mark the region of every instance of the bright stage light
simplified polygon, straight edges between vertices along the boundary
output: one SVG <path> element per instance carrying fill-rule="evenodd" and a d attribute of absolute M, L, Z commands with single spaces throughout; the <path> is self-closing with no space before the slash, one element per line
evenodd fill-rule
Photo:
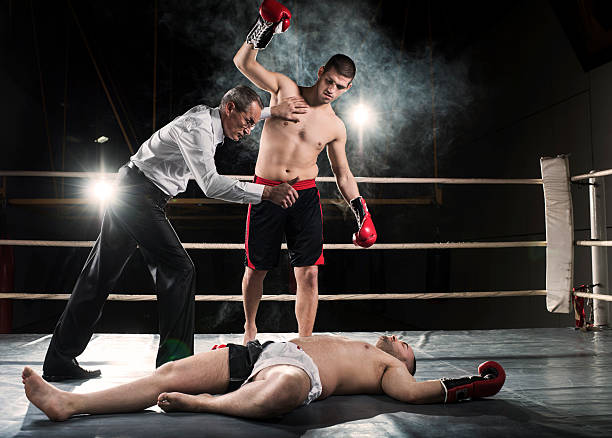
<path fill-rule="evenodd" d="M 91 183 L 89 191 L 92 198 L 100 202 L 105 202 L 109 201 L 113 198 L 114 192 L 114 186 L 110 182 L 103 180 L 98 180 Z"/>
<path fill-rule="evenodd" d="M 369 123 L 371 117 L 369 109 L 366 105 L 362 104 L 358 104 L 353 111 L 353 119 L 357 124 L 361 125 L 365 125 Z"/>

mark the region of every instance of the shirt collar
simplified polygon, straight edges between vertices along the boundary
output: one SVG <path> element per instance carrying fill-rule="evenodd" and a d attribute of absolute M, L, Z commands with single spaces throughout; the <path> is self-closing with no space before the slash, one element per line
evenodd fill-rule
<path fill-rule="evenodd" d="M 211 109 L 211 113 L 213 133 L 213 137 L 216 145 L 224 143 L 224 134 L 221 119 L 220 112 L 220 108 L 219 107 Z"/>

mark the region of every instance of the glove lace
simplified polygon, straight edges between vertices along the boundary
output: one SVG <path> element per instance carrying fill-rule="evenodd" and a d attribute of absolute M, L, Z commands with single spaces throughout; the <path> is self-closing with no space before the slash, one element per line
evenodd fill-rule
<path fill-rule="evenodd" d="M 265 21 L 260 16 L 249 34 L 247 36 L 246 42 L 254 44 L 254 48 L 259 49 L 265 47 L 265 44 L 261 44 L 263 40 L 269 36 L 265 33 L 271 33 L 273 23 Z"/>

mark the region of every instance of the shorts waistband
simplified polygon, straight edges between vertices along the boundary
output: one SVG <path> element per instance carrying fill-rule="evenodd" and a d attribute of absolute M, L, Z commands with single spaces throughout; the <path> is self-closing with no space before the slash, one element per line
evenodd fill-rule
<path fill-rule="evenodd" d="M 291 186 L 296 190 L 303 190 L 311 188 L 316 187 L 315 179 L 310 179 L 306 180 L 300 180 Z M 255 175 L 254 179 L 254 183 L 259 184 L 270 186 L 275 186 L 279 185 L 283 183 L 283 181 L 278 181 L 270 180 L 259 177 Z"/>

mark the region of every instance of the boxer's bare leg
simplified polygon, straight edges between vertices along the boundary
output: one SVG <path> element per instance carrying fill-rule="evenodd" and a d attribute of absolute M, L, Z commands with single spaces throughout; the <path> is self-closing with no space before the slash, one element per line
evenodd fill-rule
<path fill-rule="evenodd" d="M 256 375 L 255 380 L 230 393 L 214 397 L 208 394 L 192 395 L 177 393 L 162 393 L 159 397 L 158 406 L 168 412 L 173 411 L 207 412 L 253 418 L 269 418 L 287 413 L 300 406 L 306 399 L 310 390 L 310 379 L 306 373 L 298 367 L 287 365 L 276 365 L 264 369 Z"/>
<path fill-rule="evenodd" d="M 263 282 L 267 272 L 262 270 L 255 270 L 247 266 L 243 277 L 242 285 L 243 303 L 245 318 L 243 345 L 246 345 L 247 342 L 255 339 L 257 335 L 256 319 L 256 315 L 263 291 Z"/>
<path fill-rule="evenodd" d="M 52 421 L 63 421 L 75 414 L 99 414 L 140 411 L 157 403 L 159 394 L 170 391 L 178 391 L 191 394 L 208 393 L 215 394 L 225 392 L 229 381 L 228 349 L 224 348 L 200 354 L 165 364 L 148 376 L 129 383 L 105 390 L 83 394 L 72 393 L 60 390 L 46 382 L 29 367 L 24 368 L 22 378 L 27 398 L 47 415 Z"/>
<path fill-rule="evenodd" d="M 318 266 L 309 266 L 307 267 L 295 267 L 294 270 L 297 286 L 295 312 L 298 324 L 299 336 L 312 336 L 313 329 L 317 311 L 318 301 Z"/>

